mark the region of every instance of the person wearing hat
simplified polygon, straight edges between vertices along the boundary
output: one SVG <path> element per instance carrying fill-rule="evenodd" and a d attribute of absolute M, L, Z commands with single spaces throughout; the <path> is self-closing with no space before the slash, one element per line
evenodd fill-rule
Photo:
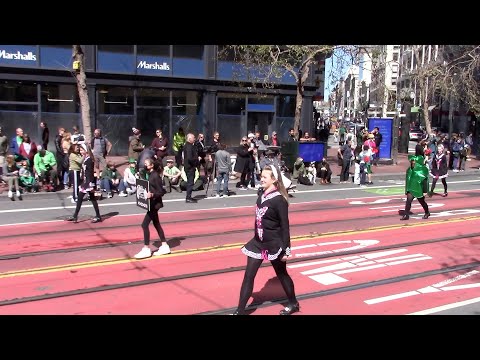
<path fill-rule="evenodd" d="M 129 158 L 129 166 L 124 170 L 123 179 L 127 194 L 131 195 L 132 194 L 136 192 L 136 180 L 138 176 L 136 169 L 136 165 L 137 163 L 135 159 L 131 158 Z"/>
<path fill-rule="evenodd" d="M 276 131 L 273 131 L 272 134 L 271 140 L 270 140 L 268 145 L 272 146 L 276 146 L 280 147 L 281 145 L 281 143 L 279 139 L 278 140 L 278 135 Z"/>
<path fill-rule="evenodd" d="M 163 180 L 166 192 L 170 193 L 173 187 L 177 192 L 182 192 L 180 185 L 180 181 L 181 171 L 176 167 L 174 163 L 174 159 L 169 158 L 166 161 L 167 166 L 164 168 L 163 175 Z"/>
<path fill-rule="evenodd" d="M 88 194 L 90 195 L 90 200 L 94 208 L 96 216 L 90 221 L 93 223 L 97 223 L 102 221 L 97 201 L 95 197 L 95 185 L 96 187 L 95 175 L 94 156 L 90 147 L 85 143 L 80 145 L 80 153 L 83 157 L 82 170 L 82 175 L 81 177 L 82 183 L 79 187 L 79 196 L 77 202 L 76 208 L 74 214 L 66 219 L 67 221 L 78 222 L 78 215 L 82 205 L 85 195 Z"/>
<path fill-rule="evenodd" d="M 368 145 L 372 153 L 371 162 L 372 164 L 378 155 L 378 149 L 376 145 L 375 139 L 375 135 L 373 133 L 369 133 L 367 137 L 367 139 L 364 143 L 364 145 Z"/>
<path fill-rule="evenodd" d="M 133 128 L 132 127 L 133 135 L 134 136 L 132 136 L 129 144 L 128 157 L 133 159 L 138 160 L 139 156 L 139 154 L 144 150 L 145 146 L 140 140 L 141 133 L 139 129 Z"/>
<path fill-rule="evenodd" d="M 57 176 L 57 172 L 55 168 L 57 164 L 55 157 L 51 151 L 44 149 L 42 145 L 37 145 L 37 152 L 34 157 L 34 169 L 38 176 L 44 188 L 52 191 L 56 191 Z"/>

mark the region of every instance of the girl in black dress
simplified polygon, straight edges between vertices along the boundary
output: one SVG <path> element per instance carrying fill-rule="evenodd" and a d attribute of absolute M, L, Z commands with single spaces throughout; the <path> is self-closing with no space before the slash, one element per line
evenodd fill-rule
<path fill-rule="evenodd" d="M 144 161 L 147 177 L 149 184 L 149 191 L 145 197 L 150 200 L 150 210 L 146 213 L 141 226 L 144 234 L 144 245 L 140 251 L 133 257 L 136 259 L 141 259 L 150 257 L 152 253 L 150 247 L 150 233 L 149 228 L 150 222 L 152 222 L 158 234 L 161 244 L 157 251 L 153 253 L 156 256 L 169 254 L 171 251 L 166 239 L 164 232 L 159 220 L 158 212 L 163 206 L 163 202 L 162 197 L 166 192 L 163 186 L 161 175 L 161 160 L 154 161 L 153 159 L 147 157 Z M 138 186 L 136 191 L 139 191 Z"/>
<path fill-rule="evenodd" d="M 439 144 L 437 148 L 437 152 L 435 156 L 432 161 L 430 172 L 430 176 L 433 178 L 431 188 L 429 194 L 428 194 L 430 198 L 434 193 L 435 186 L 438 179 L 441 179 L 444 188 L 444 192 L 441 196 L 445 197 L 448 195 L 446 178 L 448 177 L 448 163 L 445 152 L 444 153 L 444 148 L 443 144 Z"/>
<path fill-rule="evenodd" d="M 91 222 L 94 223 L 102 222 L 97 201 L 94 194 L 95 190 L 94 162 L 94 157 L 90 147 L 86 143 L 80 144 L 80 153 L 84 159 L 82 165 L 82 170 L 81 179 L 82 183 L 79 187 L 78 197 L 77 202 L 76 208 L 74 214 L 66 219 L 68 221 L 78 222 L 78 214 L 80 210 L 85 196 L 89 194 L 91 202 L 94 208 L 96 215 Z"/>
<path fill-rule="evenodd" d="M 287 271 L 286 261 L 290 254 L 290 237 L 288 211 L 288 195 L 282 181 L 280 170 L 273 165 L 266 165 L 263 170 L 261 176 L 262 189 L 256 203 L 255 229 L 254 236 L 249 242 L 242 247 L 242 251 L 247 257 L 247 265 L 240 292 L 240 297 L 237 309 L 233 315 L 245 314 L 245 308 L 253 290 L 255 277 L 264 259 L 270 261 L 280 282 L 288 298 L 288 306 L 279 313 L 283 315 L 289 315 L 299 311 L 299 304 L 296 298 L 293 282 Z"/>

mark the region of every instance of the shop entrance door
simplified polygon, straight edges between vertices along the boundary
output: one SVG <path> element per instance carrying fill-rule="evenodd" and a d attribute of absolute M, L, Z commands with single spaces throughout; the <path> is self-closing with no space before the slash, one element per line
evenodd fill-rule
<path fill-rule="evenodd" d="M 254 133 L 258 131 L 260 133 L 262 141 L 264 141 L 264 135 L 270 136 L 272 122 L 273 120 L 273 112 L 248 112 L 247 121 L 247 132 L 251 132 Z"/>
<path fill-rule="evenodd" d="M 170 140 L 173 136 L 170 132 L 170 110 L 163 108 L 155 108 L 151 107 L 147 108 L 137 107 L 137 128 L 142 131 L 141 141 L 145 146 L 149 146 L 153 140 L 156 135 L 155 130 L 159 128 L 163 131 L 163 136 L 168 138 Z"/>

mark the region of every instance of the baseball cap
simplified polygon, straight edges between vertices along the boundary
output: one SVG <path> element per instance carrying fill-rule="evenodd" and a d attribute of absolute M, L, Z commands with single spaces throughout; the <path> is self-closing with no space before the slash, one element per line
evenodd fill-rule
<path fill-rule="evenodd" d="M 174 160 L 172 159 L 168 159 L 166 160 L 167 164 L 169 162 L 174 162 Z"/>
<path fill-rule="evenodd" d="M 136 160 L 133 158 L 129 158 L 128 162 L 131 163 L 136 163 Z"/>
<path fill-rule="evenodd" d="M 252 133 L 249 133 L 247 137 L 249 138 L 253 138 L 256 136 Z"/>

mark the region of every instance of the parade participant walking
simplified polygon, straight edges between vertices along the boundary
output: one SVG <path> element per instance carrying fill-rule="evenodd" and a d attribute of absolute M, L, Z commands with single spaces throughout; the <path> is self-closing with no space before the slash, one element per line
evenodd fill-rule
<path fill-rule="evenodd" d="M 76 207 L 74 214 L 66 219 L 67 221 L 78 222 L 78 215 L 82 205 L 85 195 L 89 194 L 91 202 L 94 208 L 96 215 L 91 222 L 93 223 L 97 223 L 102 221 L 97 201 L 95 197 L 95 183 L 94 156 L 91 149 L 87 144 L 84 143 L 80 145 L 80 153 L 84 159 L 82 165 L 82 173 L 81 177 L 82 183 L 79 188 L 78 197 Z"/>
<path fill-rule="evenodd" d="M 448 195 L 446 178 L 448 177 L 448 164 L 444 150 L 443 144 L 438 144 L 436 155 L 433 158 L 431 166 L 430 176 L 432 176 L 432 183 L 430 191 L 428 195 L 431 197 L 434 193 L 435 186 L 438 179 L 441 179 L 444 188 L 444 192 L 441 196 L 445 197 Z"/>
<path fill-rule="evenodd" d="M 290 236 L 288 212 L 288 195 L 280 176 L 280 171 L 275 166 L 267 165 L 263 170 L 261 176 L 261 183 L 262 189 L 256 203 L 255 228 L 254 237 L 242 247 L 242 251 L 247 257 L 247 264 L 240 292 L 240 297 L 237 309 L 233 315 L 240 315 L 245 314 L 245 308 L 253 290 L 255 277 L 264 259 L 270 261 L 280 282 L 288 298 L 288 306 L 280 311 L 280 315 L 289 315 L 299 311 L 299 304 L 296 298 L 293 281 L 287 271 L 286 261 L 290 254 Z"/>
<path fill-rule="evenodd" d="M 163 186 L 161 176 L 159 173 L 161 165 L 150 158 L 144 161 L 144 165 L 147 172 L 147 179 L 149 183 L 149 191 L 146 195 L 146 199 L 150 199 L 150 210 L 146 213 L 143 221 L 141 225 L 144 235 L 144 245 L 140 252 L 133 257 L 137 259 L 149 258 L 152 254 L 150 247 L 150 233 L 149 228 L 150 222 L 152 222 L 159 236 L 161 244 L 157 251 L 153 253 L 154 256 L 169 254 L 171 251 L 166 239 L 164 232 L 159 220 L 158 213 L 159 209 L 163 207 L 163 203 L 162 198 L 166 191 Z"/>
<path fill-rule="evenodd" d="M 425 212 L 423 219 L 427 219 L 430 215 L 428 206 L 425 200 L 425 195 L 428 191 L 428 169 L 425 163 L 424 150 L 421 144 L 417 144 L 415 150 L 415 155 L 408 156 L 410 163 L 410 167 L 406 170 L 405 192 L 407 199 L 403 217 L 399 220 L 408 220 L 413 199 L 416 198 L 423 208 Z"/>

